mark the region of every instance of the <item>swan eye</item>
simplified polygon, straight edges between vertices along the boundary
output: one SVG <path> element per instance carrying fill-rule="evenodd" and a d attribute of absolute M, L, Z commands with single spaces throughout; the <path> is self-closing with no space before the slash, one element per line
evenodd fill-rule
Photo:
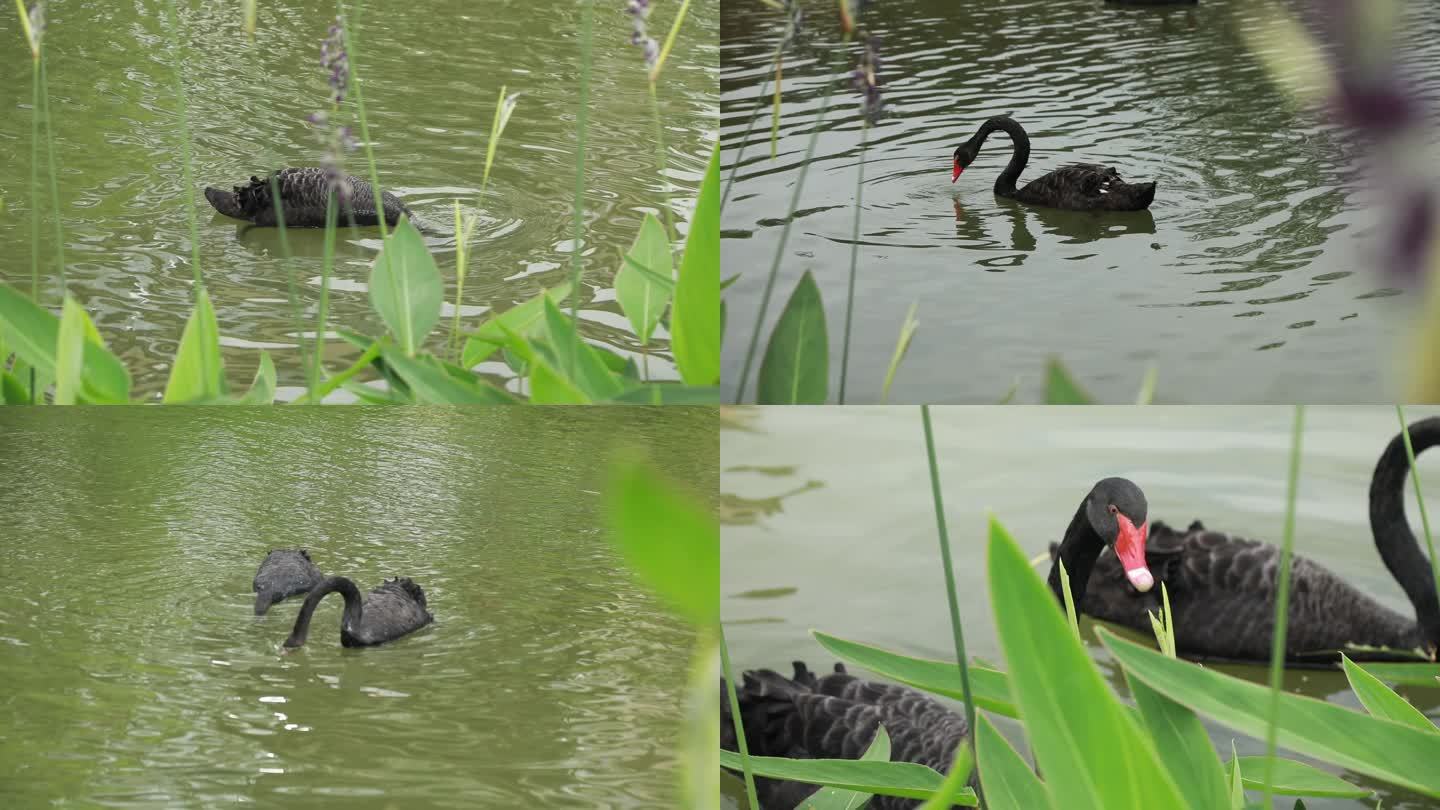
<path fill-rule="evenodd" d="M 1109 513 L 1113 515 L 1118 515 L 1118 508 L 1112 504 L 1107 507 Z"/>

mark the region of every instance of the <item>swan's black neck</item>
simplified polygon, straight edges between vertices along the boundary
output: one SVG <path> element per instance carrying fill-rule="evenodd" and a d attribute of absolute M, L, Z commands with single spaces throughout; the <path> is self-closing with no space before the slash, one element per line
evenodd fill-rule
<path fill-rule="evenodd" d="M 1017 192 L 1018 178 L 1027 164 L 1030 151 L 1030 141 L 1026 132 L 1018 122 L 1007 116 L 992 117 L 983 123 L 975 136 L 977 149 L 991 133 L 997 129 L 1007 133 L 1011 138 L 1013 149 L 1012 156 L 1004 171 L 998 177 L 994 186 L 994 191 L 997 195 L 1005 197 L 1014 197 Z"/>
<path fill-rule="evenodd" d="M 1059 564 L 1063 562 L 1069 578 L 1071 594 L 1078 614 L 1081 608 L 1093 567 L 1105 545 L 1104 541 L 1094 529 L 1088 517 L 1086 508 L 1088 496 L 1076 511 L 1059 547 L 1048 577 L 1048 584 L 1064 608 L 1064 598 Z"/>
<path fill-rule="evenodd" d="M 347 578 L 339 576 L 331 576 L 326 578 L 307 595 L 290 636 L 283 644 L 287 647 L 298 647 L 305 643 L 313 612 L 324 597 L 331 593 L 339 591 L 345 599 L 345 607 L 342 619 L 342 630 L 358 627 L 362 617 L 362 600 L 358 589 L 354 583 Z"/>
<path fill-rule="evenodd" d="M 1410 467 L 1402 435 L 1397 434 L 1382 453 L 1375 470 L 1370 491 L 1370 521 L 1377 549 L 1386 566 L 1406 593 L 1415 609 L 1418 624 L 1425 639 L 1430 645 L 1440 645 L 1440 605 L 1430 564 L 1409 525 L 1405 513 L 1405 492 L 1409 482 Z M 1413 451 L 1417 458 L 1424 449 L 1440 444 L 1440 418 L 1433 417 L 1410 424 L 1409 431 Z"/>

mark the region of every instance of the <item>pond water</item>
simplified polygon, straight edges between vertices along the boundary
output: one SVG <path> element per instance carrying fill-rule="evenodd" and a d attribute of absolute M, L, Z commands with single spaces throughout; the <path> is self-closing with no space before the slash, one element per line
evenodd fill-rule
<path fill-rule="evenodd" d="M 249 229 L 214 212 L 200 193 L 205 185 L 229 186 L 283 165 L 319 165 L 323 148 L 306 116 L 329 107 L 328 84 L 318 56 L 337 4 L 318 0 L 259 4 L 255 43 L 247 41 L 238 4 L 181 8 L 185 81 L 194 146 L 194 197 L 183 181 L 182 140 L 163 2 L 126 3 L 62 0 L 51 2 L 45 39 L 70 288 L 133 373 L 139 393 L 161 391 L 193 300 L 188 205 L 198 212 L 201 269 L 216 307 L 231 382 L 248 385 L 264 348 L 275 358 L 284 398 L 304 381 L 295 335 L 314 335 L 324 244 L 320 231 L 289 232 L 294 274 L 306 304 L 303 328 L 289 304 L 289 279 L 275 229 Z M 395 192 L 425 220 L 452 234 L 454 201 L 480 217 L 466 279 L 462 325 L 472 329 L 491 308 L 502 310 L 568 280 L 572 253 L 581 6 L 567 0 L 467 2 L 460 0 L 420 0 L 403 4 L 364 3 L 353 67 L 363 76 L 366 111 L 383 189 Z M 612 278 L 646 211 L 660 215 L 665 197 L 642 54 L 627 43 L 631 26 L 622 2 L 596 3 L 586 156 L 584 274 L 580 311 L 583 335 L 629 356 L 642 350 L 615 299 Z M 715 140 L 718 3 L 694 3 L 668 61 L 659 87 L 672 207 L 682 231 Z M 0 181 L 0 281 L 30 290 L 31 67 L 12 8 L 0 18 L 6 53 L 0 64 Z M 384 328 L 369 306 L 367 283 L 380 232 L 373 228 L 340 234 L 329 306 L 329 326 L 379 334 Z M 476 207 L 490 125 L 502 85 L 522 95 L 500 143 L 484 204 Z M 55 302 L 53 229 L 48 219 L 40 230 L 45 302 Z M 428 236 L 453 304 L 454 238 Z M 650 377 L 676 378 L 664 328 L 649 350 Z M 332 368 L 352 360 L 358 351 L 335 338 L 324 349 Z M 677 7 L 666 3 L 652 15 L 652 35 L 664 36 Z M 369 176 L 362 150 L 347 155 L 347 170 Z M 502 362 L 481 367 L 506 377 Z"/>
<path fill-rule="evenodd" d="M 771 408 L 737 412 L 747 429 L 722 429 L 722 612 L 734 667 L 787 669 L 793 659 L 826 671 L 834 660 L 808 634 L 812 628 L 924 658 L 954 658 L 919 408 Z M 1202 407 L 1144 409 L 1111 407 L 1041 411 L 1036 408 L 935 408 L 932 413 L 967 652 L 976 658 L 1003 663 L 990 608 L 982 546 L 988 512 L 1000 518 L 1029 553 L 1038 554 L 1061 537 L 1078 503 L 1096 479 L 1111 475 L 1130 477 L 1145 489 L 1153 518 L 1182 523 L 1201 517 L 1209 527 L 1277 543 L 1282 536 L 1292 411 L 1283 407 Z M 1368 524 L 1367 491 L 1375 460 L 1399 427 L 1393 408 L 1307 408 L 1295 548 L 1393 609 L 1413 617 L 1413 609 L 1378 557 Z M 1339 672 L 1290 670 L 1285 688 L 1355 708 L 1359 705 Z M 1376 791 L 1387 807 L 1435 807 L 1437 803 L 1341 770 L 1343 777 Z M 1115 690 L 1128 696 L 1120 673 L 1084 618 L 1081 628 L 1089 649 Z M 1227 753 L 1233 737 L 1240 755 L 1263 753 L 1264 743 L 1207 722 L 1216 746 Z M 1402 688 L 1400 692 L 1434 720 L 1440 721 L 1440 689 Z M 1375 807 L 1373 801 L 1305 799 L 1307 807 L 1353 810 Z M 1264 683 L 1268 673 L 1261 666 L 1224 666 L 1219 669 Z M 1421 456 L 1421 478 L 1440 481 L 1440 459 Z M 730 807 L 743 805 L 743 786 L 726 779 Z M 1407 409 L 1409 419 L 1440 413 L 1440 409 Z M 1000 718 L 1012 739 L 1021 739 L 1017 726 Z M 1413 496 L 1407 512 L 1418 527 Z"/>
<path fill-rule="evenodd" d="M 0 716 L 0 796 L 5 806 L 206 807 L 242 803 L 265 807 L 674 807 L 675 745 L 693 634 L 632 581 L 603 534 L 604 459 L 621 448 L 646 452 L 669 477 L 702 494 L 717 489 L 714 409 L 573 409 L 448 409 L 420 409 L 294 411 L 199 409 L 136 412 L 10 411 L 0 421 L 0 484 L 7 520 L 0 599 L 0 678 L 7 690 Z M 300 605 L 295 598 L 254 617 L 251 579 L 268 549 L 306 547 L 323 571 L 352 577 L 365 592 L 390 575 L 410 576 L 425 589 L 435 624 L 385 646 L 347 650 L 339 644 L 340 598 L 330 597 L 317 609 L 307 645 L 286 656 L 280 650 Z"/>
<path fill-rule="evenodd" d="M 960 13 L 946 0 L 899 0 L 871 6 L 865 21 L 881 38 L 885 114 L 867 137 L 847 402 L 876 402 L 906 311 L 917 301 L 920 325 L 888 401 L 994 403 L 1020 378 L 1020 399 L 1036 401 L 1045 359 L 1057 354 L 1102 401 L 1132 401 L 1149 362 L 1159 367 L 1158 399 L 1174 402 L 1383 401 L 1394 386 L 1391 358 L 1407 312 L 1390 279 L 1377 272 L 1377 213 L 1361 172 L 1363 147 L 1280 92 L 1242 36 L 1259 25 L 1264 6 L 1239 0 L 1209 0 L 1192 9 L 1118 8 L 1087 0 L 974 0 Z M 742 275 L 725 293 L 730 316 L 723 356 L 727 401 L 733 401 L 768 273 L 802 168 L 805 180 L 762 335 L 766 335 L 804 271 L 814 273 L 826 306 L 834 400 L 840 360 L 862 132 L 857 96 L 848 84 L 857 47 L 839 45 L 833 11 L 810 8 L 808 41 L 786 53 L 776 159 L 770 157 L 772 56 L 782 28 L 777 14 L 727 15 L 722 26 L 722 160 L 738 171 L 723 214 L 725 275 Z M 1159 182 L 1149 213 L 1105 214 L 1033 208 L 994 196 L 992 184 L 1011 156 L 1008 136 L 995 134 L 957 182 L 951 184 L 951 154 L 987 117 L 1012 113 L 1033 139 L 1031 158 L 1021 182 L 1072 161 L 1113 164 L 1127 180 Z M 1403 40 L 1409 67 L 1429 77 L 1440 69 L 1440 15 L 1432 5 L 1410 5 Z M 825 98 L 833 91 L 811 162 L 803 158 Z"/>

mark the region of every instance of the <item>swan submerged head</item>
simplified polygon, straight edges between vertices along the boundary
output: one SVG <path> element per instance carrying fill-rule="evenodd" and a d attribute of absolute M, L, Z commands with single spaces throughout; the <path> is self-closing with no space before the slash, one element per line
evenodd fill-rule
<path fill-rule="evenodd" d="M 956 181 L 963 171 L 977 158 L 979 147 L 973 138 L 957 148 L 954 152 L 952 170 L 952 183 Z"/>
<path fill-rule="evenodd" d="M 1092 527 L 1108 545 L 1112 546 L 1125 571 L 1127 578 L 1137 591 L 1148 592 L 1154 585 L 1154 578 L 1146 563 L 1145 546 L 1149 531 L 1148 504 L 1142 490 L 1132 482 L 1123 478 L 1106 478 L 1097 483 L 1087 498 L 1086 513 Z"/>

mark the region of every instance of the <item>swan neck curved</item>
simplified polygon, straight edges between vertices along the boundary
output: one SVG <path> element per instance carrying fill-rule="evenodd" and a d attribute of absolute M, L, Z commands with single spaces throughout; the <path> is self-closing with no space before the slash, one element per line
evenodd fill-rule
<path fill-rule="evenodd" d="M 1012 142 L 1012 156 L 1005 169 L 996 180 L 993 191 L 998 195 L 1005 197 L 1014 197 L 1017 192 L 1018 178 L 1027 164 L 1030 151 L 1030 141 L 1026 132 L 1018 122 L 1006 115 L 989 119 L 983 124 L 977 135 L 981 143 L 996 129 L 1008 134 Z"/>
<path fill-rule="evenodd" d="M 298 647 L 305 643 L 314 610 L 328 594 L 339 591 L 345 600 L 345 607 L 342 619 L 342 631 L 359 625 L 362 615 L 362 600 L 358 589 L 353 582 L 347 578 L 339 576 L 330 576 L 322 580 L 307 596 L 302 606 L 291 634 L 283 644 L 287 647 Z"/>
<path fill-rule="evenodd" d="M 1077 613 L 1080 611 L 1093 567 L 1105 545 L 1104 541 L 1091 525 L 1086 510 L 1086 501 L 1082 501 L 1067 529 L 1049 573 L 1048 583 L 1064 610 L 1064 599 L 1060 567 L 1062 561 L 1068 575 L 1071 593 Z"/>
<path fill-rule="evenodd" d="M 1402 434 L 1397 434 L 1382 453 L 1375 469 L 1370 492 L 1370 521 L 1375 544 L 1384 564 L 1404 590 L 1415 609 L 1417 621 L 1425 641 L 1432 645 L 1440 645 L 1440 608 L 1432 568 L 1409 524 L 1405 512 L 1405 494 L 1410 478 L 1410 466 Z M 1417 458 L 1425 449 L 1440 444 L 1440 418 L 1430 418 L 1410 424 L 1409 431 L 1413 453 Z"/>

